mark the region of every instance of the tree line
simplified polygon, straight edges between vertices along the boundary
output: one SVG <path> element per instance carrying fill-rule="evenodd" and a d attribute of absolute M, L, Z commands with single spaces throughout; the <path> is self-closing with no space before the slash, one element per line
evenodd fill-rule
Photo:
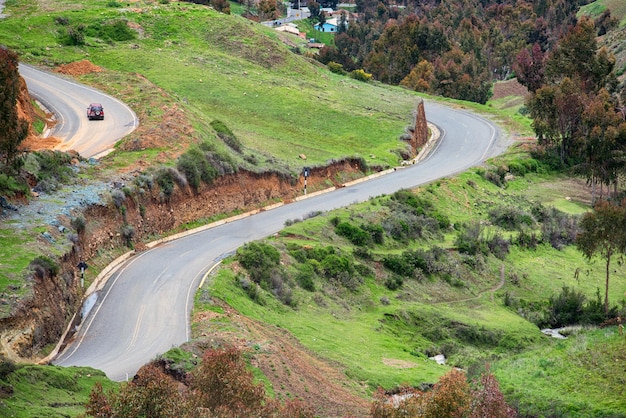
<path fill-rule="evenodd" d="M 383 83 L 400 84 L 417 91 L 458 99 L 484 103 L 489 99 L 492 81 L 512 77 L 515 58 L 520 49 L 537 44 L 544 53 L 550 50 L 569 27 L 576 24 L 576 12 L 586 1 L 543 0 L 539 1 L 507 0 L 405 1 L 401 7 L 388 1 L 356 0 L 356 14 L 352 15 L 347 26 L 336 35 L 334 45 L 325 47 L 320 52 L 318 59 L 324 63 L 335 62 L 341 64 L 348 72 L 361 67 Z M 618 24 L 607 12 L 598 20 L 598 32 L 610 30 Z"/>
<path fill-rule="evenodd" d="M 530 93 L 527 100 L 527 106 L 539 144 L 549 156 L 554 157 L 556 167 L 571 169 L 573 173 L 584 177 L 593 187 L 593 200 L 596 201 L 596 187 L 611 186 L 617 192 L 619 180 L 626 172 L 626 88 L 618 82 L 614 71 L 615 59 L 605 48 L 598 49 L 595 24 L 590 20 L 584 17 L 561 39 L 553 50 L 546 54 L 538 43 L 524 49 L 519 53 L 514 67 L 519 81 L 528 88 Z"/>

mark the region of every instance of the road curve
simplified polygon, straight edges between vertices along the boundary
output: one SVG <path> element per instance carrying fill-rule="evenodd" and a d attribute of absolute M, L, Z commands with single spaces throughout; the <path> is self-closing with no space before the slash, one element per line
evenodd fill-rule
<path fill-rule="evenodd" d="M 366 181 L 285 205 L 215 227 L 197 232 L 180 239 L 162 244 L 138 254 L 116 268 L 108 278 L 104 287 L 94 295 L 94 301 L 75 338 L 52 363 L 65 366 L 90 366 L 104 371 L 110 379 L 120 381 L 133 376 L 140 367 L 158 355 L 190 339 L 190 315 L 195 293 L 204 274 L 213 266 L 244 243 L 263 238 L 281 230 L 287 220 L 301 219 L 311 212 L 332 210 L 405 188 L 413 187 L 460 172 L 503 150 L 505 144 L 499 129 L 487 120 L 471 113 L 427 101 L 425 106 L 427 119 L 441 130 L 441 137 L 436 146 L 421 163 Z"/>
<path fill-rule="evenodd" d="M 21 63 L 19 67 L 19 73 L 26 81 L 29 93 L 46 107 L 56 118 L 56 123 L 48 134 L 58 138 L 62 141 L 56 148 L 63 151 L 74 150 L 84 157 L 93 157 L 97 158 L 112 150 L 116 142 L 134 130 L 139 124 L 136 114 L 127 105 L 116 99 L 92 88 L 75 82 L 68 78 L 32 67 Z M 105 120 L 87 120 L 86 109 L 90 102 L 102 103 L 105 113 Z"/>

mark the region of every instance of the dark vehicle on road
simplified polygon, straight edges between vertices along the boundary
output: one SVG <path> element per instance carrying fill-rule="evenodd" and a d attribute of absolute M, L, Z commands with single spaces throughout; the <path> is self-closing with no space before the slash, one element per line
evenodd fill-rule
<path fill-rule="evenodd" d="M 102 105 L 98 103 L 92 103 L 88 106 L 87 111 L 87 115 L 89 120 L 98 119 L 103 120 L 104 118 L 104 111 Z"/>

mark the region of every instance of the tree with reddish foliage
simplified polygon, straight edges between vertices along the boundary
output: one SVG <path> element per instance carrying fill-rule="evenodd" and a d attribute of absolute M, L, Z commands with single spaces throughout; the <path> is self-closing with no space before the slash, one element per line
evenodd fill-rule
<path fill-rule="evenodd" d="M 407 385 L 403 385 L 396 391 L 392 394 L 387 393 L 385 390 L 379 387 L 373 396 L 374 399 L 370 409 L 370 413 L 373 418 L 394 418 L 417 417 L 421 416 L 423 409 L 425 392 L 413 388 Z"/>
<path fill-rule="evenodd" d="M 252 416 L 278 418 L 311 418 L 315 415 L 312 409 L 302 401 L 292 400 L 283 403 L 277 400 L 267 399 L 263 384 L 255 384 L 252 373 L 247 369 L 245 361 L 240 351 L 234 347 L 207 351 L 203 356 L 203 360 L 194 371 L 181 382 L 166 374 L 160 365 L 153 363 L 143 367 L 131 382 L 123 386 L 119 392 L 104 394 L 101 385 L 97 384 L 92 390 L 87 408 L 86 416 L 94 417 L 121 418 L 150 417 L 158 418 L 245 417 Z"/>
<path fill-rule="evenodd" d="M 626 161 L 624 157 L 626 152 L 626 124 L 623 120 L 620 112 L 616 111 L 617 103 L 606 89 L 601 89 L 599 93 L 590 97 L 582 114 L 581 132 L 583 141 L 582 152 L 583 161 L 576 167 L 577 172 L 585 177 L 592 187 L 592 206 L 596 200 L 596 186 L 601 185 L 600 198 L 602 198 L 603 186 L 609 186 L 613 184 L 617 193 L 617 186 L 619 175 L 626 171 Z"/>
<path fill-rule="evenodd" d="M 257 5 L 259 16 L 261 20 L 272 20 L 278 18 L 280 15 L 280 10 L 279 3 L 275 0 L 260 0 Z"/>
<path fill-rule="evenodd" d="M 546 76 L 549 82 L 557 83 L 566 77 L 576 81 L 584 92 L 588 94 L 599 91 L 602 87 L 606 86 L 615 64 L 615 59 L 603 48 L 598 51 L 594 24 L 589 18 L 583 17 L 559 42 L 546 61 Z"/>
<path fill-rule="evenodd" d="M 27 136 L 29 126 L 27 121 L 23 119 L 19 119 L 17 112 L 17 103 L 20 91 L 20 76 L 18 70 L 18 57 L 16 53 L 0 46 L 0 156 L 4 157 L 7 164 L 12 163 L 15 159 L 20 145 Z"/>
<path fill-rule="evenodd" d="M 501 391 L 498 382 L 493 374 L 489 372 L 489 367 L 487 364 L 486 372 L 481 375 L 480 383 L 477 384 L 478 388 L 472 391 L 472 402 L 470 418 L 513 418 L 517 416 L 516 411 L 507 404 Z"/>
<path fill-rule="evenodd" d="M 536 91 L 543 85 L 544 77 L 544 54 L 539 44 L 534 44 L 530 51 L 526 48 L 522 49 L 517 56 L 516 62 L 513 64 L 518 82 L 528 88 L 529 91 L 534 93 Z"/>
<path fill-rule="evenodd" d="M 434 387 L 432 391 L 428 392 L 424 398 L 425 407 L 421 416 L 425 418 L 438 418 L 442 417 L 459 418 L 464 417 L 471 405 L 471 397 L 470 388 L 465 373 L 457 369 L 453 369 L 445 374 Z"/>
<path fill-rule="evenodd" d="M 142 368 L 131 382 L 123 386 L 119 392 L 111 392 L 108 396 L 104 394 L 101 385 L 97 384 L 92 391 L 85 415 L 95 417 L 115 417 L 124 418 L 147 417 L 177 418 L 192 417 L 192 409 L 183 392 L 179 391 L 179 383 L 165 373 L 153 363 Z"/>
<path fill-rule="evenodd" d="M 199 405 L 214 411 L 221 407 L 231 411 L 257 410 L 262 407 L 266 392 L 261 384 L 254 384 L 252 373 L 248 370 L 239 350 L 233 347 L 223 349 L 210 350 L 205 353 L 201 362 L 192 374 L 190 386 Z"/>
<path fill-rule="evenodd" d="M 109 398 L 104 393 L 101 383 L 97 382 L 93 388 L 90 394 L 90 398 L 88 403 L 86 407 L 86 415 L 88 416 L 100 418 L 108 418 L 113 416 L 113 408 L 110 403 Z"/>
<path fill-rule="evenodd" d="M 511 418 L 516 416 L 516 412 L 506 404 L 498 383 L 494 375 L 490 373 L 487 366 L 487 372 L 481 376 L 481 383 L 475 383 L 476 389 L 472 390 L 467 380 L 465 373 L 457 369 L 453 369 L 442 377 L 432 390 L 424 392 L 407 386 L 403 386 L 392 394 L 385 392 L 381 387 L 376 391 L 370 411 L 373 418 L 404 418 L 409 417 L 432 418 L 460 418 L 464 417 L 477 418 Z"/>

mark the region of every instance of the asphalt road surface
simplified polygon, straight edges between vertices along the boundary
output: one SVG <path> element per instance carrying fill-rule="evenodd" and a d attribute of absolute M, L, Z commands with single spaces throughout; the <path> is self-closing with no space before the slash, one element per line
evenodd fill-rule
<path fill-rule="evenodd" d="M 462 171 L 505 149 L 506 144 L 498 128 L 488 121 L 471 113 L 429 102 L 425 103 L 427 119 L 441 130 L 441 137 L 436 146 L 420 163 L 347 187 L 319 195 L 312 195 L 302 200 L 194 233 L 182 238 L 158 245 L 151 249 L 138 254 L 116 267 L 108 277 L 104 286 L 89 298 L 90 307 L 74 339 L 54 360 L 54 364 L 65 366 L 90 366 L 104 371 L 110 379 L 119 381 L 132 378 L 139 368 L 160 354 L 190 339 L 190 313 L 193 306 L 194 295 L 204 275 L 217 263 L 244 243 L 263 238 L 281 230 L 287 220 L 301 219 L 313 211 L 326 211 L 367 200 L 373 197 L 424 184 Z M 30 81 L 29 86 L 42 102 L 58 113 L 65 125 L 87 124 L 93 137 L 106 137 L 107 128 L 99 121 L 88 122 L 82 109 L 91 101 L 101 101 L 107 110 L 113 107 L 114 99 L 108 102 L 100 96 L 94 100 L 95 90 L 70 82 L 77 94 L 68 100 L 65 87 L 40 89 L 39 83 L 48 85 L 56 83 L 48 78 L 37 82 Z M 99 153 L 115 141 L 84 146 L 85 155 Z M 134 119 L 129 116 L 114 116 L 109 113 L 104 121 L 125 117 L 123 124 L 130 130 L 134 125 Z M 80 145 L 79 140 L 71 137 L 67 144 Z M 57 100 L 73 104 L 60 106 Z M 77 128 L 74 132 L 80 132 L 85 129 Z"/>
<path fill-rule="evenodd" d="M 30 94 L 43 104 L 48 110 L 56 116 L 56 123 L 48 134 L 62 140 L 57 149 L 66 151 L 74 150 L 84 157 L 99 157 L 112 150 L 115 143 L 138 127 L 138 120 L 135 114 L 127 105 L 116 99 L 92 88 L 79 84 L 68 78 L 45 71 L 39 70 L 24 64 L 19 64 L 19 72 L 26 81 Z M 89 120 L 86 115 L 87 106 L 93 102 L 102 103 L 105 113 L 104 120 Z"/>

